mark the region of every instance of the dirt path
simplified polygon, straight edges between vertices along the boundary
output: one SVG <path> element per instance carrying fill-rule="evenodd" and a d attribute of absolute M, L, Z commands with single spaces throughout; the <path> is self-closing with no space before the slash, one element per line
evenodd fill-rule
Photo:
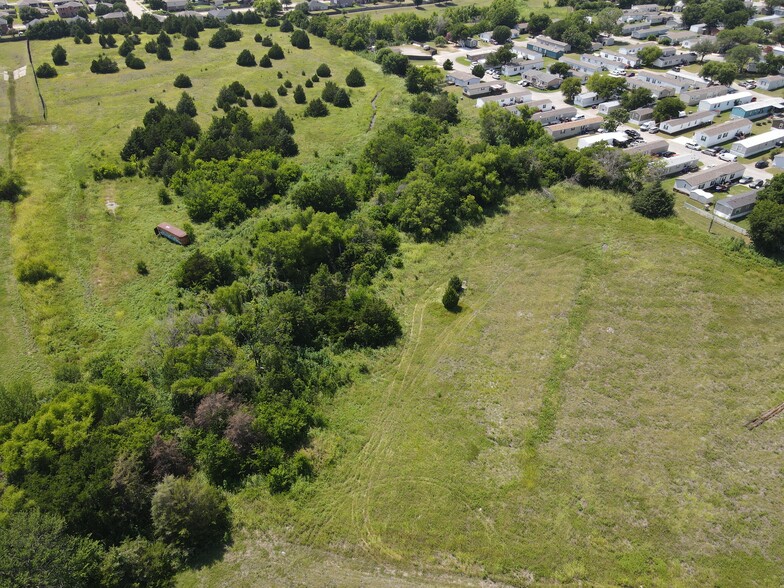
<path fill-rule="evenodd" d="M 368 132 L 374 128 L 376 116 L 377 115 L 376 106 L 376 101 L 380 94 L 382 90 L 379 90 L 375 95 L 371 101 L 371 105 L 373 112 L 368 128 Z"/>

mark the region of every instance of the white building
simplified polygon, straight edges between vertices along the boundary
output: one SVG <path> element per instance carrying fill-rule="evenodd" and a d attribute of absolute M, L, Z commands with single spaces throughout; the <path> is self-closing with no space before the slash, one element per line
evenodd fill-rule
<path fill-rule="evenodd" d="M 751 136 L 745 139 L 738 141 L 732 145 L 730 151 L 738 156 L 748 158 L 764 152 L 776 147 L 776 143 L 784 141 L 784 129 L 773 129 L 767 132 Z"/>
<path fill-rule="evenodd" d="M 718 85 L 686 91 L 682 91 L 679 96 L 680 99 L 689 106 L 697 105 L 703 99 L 726 95 L 726 94 L 731 93 L 731 89 L 726 86 Z"/>
<path fill-rule="evenodd" d="M 745 172 L 745 166 L 739 163 L 728 163 L 728 164 L 698 171 L 676 179 L 674 188 L 683 193 L 688 194 L 693 190 L 704 190 L 742 177 Z"/>
<path fill-rule="evenodd" d="M 759 79 L 757 82 L 758 88 L 768 91 L 773 91 L 778 89 L 784 86 L 784 76 L 780 75 L 774 75 Z"/>
<path fill-rule="evenodd" d="M 577 149 L 583 149 L 594 145 L 603 142 L 607 143 L 607 145 L 613 147 L 619 144 L 627 144 L 630 139 L 626 133 L 620 132 L 599 134 L 586 137 L 582 137 L 578 140 Z"/>
<path fill-rule="evenodd" d="M 555 140 L 558 141 L 597 130 L 603 123 L 603 117 L 589 117 L 579 120 L 566 122 L 545 127 L 545 131 Z"/>
<path fill-rule="evenodd" d="M 584 108 L 588 108 L 592 106 L 600 104 L 602 101 L 598 96 L 596 92 L 585 92 L 576 96 L 574 100 L 574 105 Z"/>
<path fill-rule="evenodd" d="M 695 132 L 693 140 L 701 146 L 707 148 L 716 145 L 734 140 L 738 135 L 746 135 L 751 133 L 753 124 L 750 120 L 742 119 L 737 119 L 705 128 Z"/>
<path fill-rule="evenodd" d="M 621 108 L 621 103 L 617 99 L 612 101 L 604 102 L 598 106 L 598 112 L 604 115 L 606 115 L 617 109 Z"/>
<path fill-rule="evenodd" d="M 524 72 L 534 70 L 540 70 L 544 69 L 544 60 L 541 58 L 533 60 L 525 59 L 516 59 L 511 62 L 501 66 L 501 73 L 505 76 L 512 76 L 521 74 Z"/>
<path fill-rule="evenodd" d="M 696 165 L 699 159 L 699 157 L 694 153 L 690 153 L 682 155 L 667 158 L 662 158 L 653 163 L 656 167 L 660 169 L 661 173 L 666 176 L 679 174 L 685 170 L 689 169 Z"/>
<path fill-rule="evenodd" d="M 655 74 L 644 70 L 637 73 L 636 77 L 655 85 L 660 86 L 670 87 L 674 89 L 679 93 L 687 89 L 692 85 L 690 81 L 673 77 L 665 74 Z"/>
<path fill-rule="evenodd" d="M 539 122 L 544 126 L 557 123 L 568 121 L 578 113 L 576 108 L 568 106 L 545 111 L 543 110 L 531 116 L 531 120 Z"/>
<path fill-rule="evenodd" d="M 714 210 L 715 216 L 728 220 L 735 220 L 747 216 L 753 209 L 756 204 L 757 198 L 757 192 L 752 190 L 739 195 L 731 196 L 718 201 L 715 206 Z"/>
<path fill-rule="evenodd" d="M 523 103 L 532 100 L 532 95 L 530 91 L 523 89 L 521 89 L 512 93 L 507 93 L 498 95 L 479 97 L 476 102 L 476 107 L 482 108 L 481 107 L 487 104 L 496 103 L 503 107 L 505 107 Z"/>
<path fill-rule="evenodd" d="M 706 111 L 723 112 L 729 110 L 738 105 L 748 103 L 752 101 L 753 95 L 749 92 L 736 92 L 736 93 L 704 99 L 699 102 L 698 111 Z"/>
<path fill-rule="evenodd" d="M 455 70 L 447 72 L 445 78 L 447 83 L 462 87 L 481 83 L 481 79 L 473 74 Z"/>
<path fill-rule="evenodd" d="M 635 54 L 622 54 L 622 53 L 607 49 L 604 49 L 599 52 L 601 57 L 612 62 L 618 63 L 622 67 L 628 67 L 632 68 L 640 65 L 640 60 Z"/>
<path fill-rule="evenodd" d="M 717 114 L 709 111 L 707 112 L 699 112 L 683 117 L 662 122 L 659 126 L 662 131 L 669 134 L 675 134 L 694 128 L 711 123 Z"/>

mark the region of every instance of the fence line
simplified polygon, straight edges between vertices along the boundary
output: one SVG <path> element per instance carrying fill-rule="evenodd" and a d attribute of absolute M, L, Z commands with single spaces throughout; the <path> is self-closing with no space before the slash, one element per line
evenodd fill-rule
<path fill-rule="evenodd" d="M 702 216 L 709 219 L 713 219 L 714 222 L 729 229 L 739 233 L 745 236 L 749 235 L 748 234 L 747 230 L 721 218 L 717 217 L 713 214 L 688 203 L 684 203 L 685 208 Z"/>
<path fill-rule="evenodd" d="M 34 79 L 38 95 L 42 105 L 43 114 L 44 120 L 47 120 L 47 109 L 46 104 L 41 92 L 32 57 L 30 42 L 30 38 L 26 38 L 26 43 L 29 61 Z"/>

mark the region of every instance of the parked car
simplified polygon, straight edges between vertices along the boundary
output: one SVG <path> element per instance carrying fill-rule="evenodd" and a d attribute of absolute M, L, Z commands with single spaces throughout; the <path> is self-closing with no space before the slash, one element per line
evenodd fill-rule
<path fill-rule="evenodd" d="M 662 157 L 668 158 L 672 157 L 676 155 L 676 153 L 672 151 L 666 151 L 662 153 Z"/>
<path fill-rule="evenodd" d="M 728 152 L 730 151 L 723 147 L 718 147 L 718 146 L 714 148 L 714 149 L 718 155 L 719 155 L 723 153 L 730 153 Z"/>
<path fill-rule="evenodd" d="M 769 165 L 767 161 L 768 160 L 760 160 L 755 163 L 755 168 L 760 169 L 764 169 L 768 167 Z"/>
<path fill-rule="evenodd" d="M 715 157 L 718 153 L 715 148 L 707 148 L 702 151 L 702 153 L 710 156 Z"/>
<path fill-rule="evenodd" d="M 650 128 L 651 124 L 650 122 L 642 122 L 639 127 L 640 131 L 646 131 Z"/>
<path fill-rule="evenodd" d="M 687 148 L 693 150 L 700 151 L 701 148 L 699 144 L 695 142 L 687 142 L 685 146 Z"/>
<path fill-rule="evenodd" d="M 681 67 L 679 66 L 674 66 L 673 68 L 672 66 L 672 71 L 676 72 L 680 72 L 681 71 Z"/>
<path fill-rule="evenodd" d="M 636 131 L 629 129 L 628 129 L 624 131 L 626 135 L 630 137 L 635 139 L 640 137 L 640 133 Z"/>
<path fill-rule="evenodd" d="M 659 127 L 655 125 L 653 126 L 652 126 L 647 129 L 649 133 L 654 133 L 654 134 L 659 132 Z"/>
<path fill-rule="evenodd" d="M 585 115 L 583 114 L 578 114 L 573 117 L 569 120 L 574 121 L 581 120 L 585 118 Z"/>
<path fill-rule="evenodd" d="M 712 190 L 715 192 L 726 192 L 729 190 L 729 186 L 725 184 L 721 184 L 713 187 Z"/>
<path fill-rule="evenodd" d="M 749 187 L 753 189 L 758 189 L 763 187 L 765 182 L 763 181 L 765 180 L 756 180 L 749 184 Z"/>
<path fill-rule="evenodd" d="M 737 155 L 732 154 L 728 152 L 725 152 L 718 155 L 719 159 L 720 159 L 727 162 L 736 162 L 738 158 Z"/>
<path fill-rule="evenodd" d="M 742 176 L 738 181 L 739 184 L 750 184 L 753 180 L 754 179 L 750 176 Z"/>
<path fill-rule="evenodd" d="M 780 141 L 776 141 L 775 146 L 778 147 L 784 147 L 784 140 L 778 140 Z"/>

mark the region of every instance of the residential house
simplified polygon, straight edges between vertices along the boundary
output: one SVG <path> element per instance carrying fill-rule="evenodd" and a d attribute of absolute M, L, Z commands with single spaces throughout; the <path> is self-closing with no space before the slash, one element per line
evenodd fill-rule
<path fill-rule="evenodd" d="M 714 125 L 698 131 L 694 134 L 693 141 L 703 147 L 708 148 L 723 143 L 734 140 L 738 135 L 746 135 L 752 132 L 753 123 L 749 120 L 745 119 L 737 119 Z"/>
<path fill-rule="evenodd" d="M 678 52 L 667 55 L 663 55 L 652 62 L 652 66 L 658 68 L 669 68 L 677 66 L 687 65 L 693 63 L 697 60 L 697 55 L 694 53 L 676 53 Z"/>
<path fill-rule="evenodd" d="M 598 72 L 604 71 L 604 66 L 583 61 L 564 56 L 559 59 L 559 61 L 568 65 L 573 72 L 590 76 Z"/>
<path fill-rule="evenodd" d="M 749 214 L 756 204 L 757 198 L 757 191 L 752 190 L 738 195 L 730 196 L 716 202 L 714 209 L 714 214 L 718 217 L 728 220 L 734 220 L 742 218 Z"/>
<path fill-rule="evenodd" d="M 716 36 L 700 34 L 697 34 L 695 37 L 681 41 L 681 46 L 683 49 L 690 50 L 698 43 L 702 41 L 707 41 L 716 42 L 717 40 Z"/>
<path fill-rule="evenodd" d="M 120 11 L 116 11 L 101 16 L 100 19 L 105 20 L 126 20 L 127 16 L 125 12 Z"/>
<path fill-rule="evenodd" d="M 505 88 L 505 84 L 499 83 L 492 84 L 490 83 L 480 83 L 464 86 L 462 91 L 465 96 L 471 98 L 476 98 L 502 92 Z"/>
<path fill-rule="evenodd" d="M 624 67 L 621 63 L 607 59 L 603 57 L 591 54 L 582 54 L 580 57 L 580 62 L 591 65 L 600 67 L 605 70 L 612 71 L 612 70 Z"/>
<path fill-rule="evenodd" d="M 186 10 L 187 6 L 187 0 L 164 0 L 164 5 L 166 10 L 170 12 L 177 12 Z"/>
<path fill-rule="evenodd" d="M 700 34 L 695 32 L 686 30 L 687 31 L 669 31 L 660 37 L 661 39 L 669 41 L 672 45 L 681 45 L 685 41 L 698 38 Z"/>
<path fill-rule="evenodd" d="M 772 99 L 753 102 L 736 106 L 732 109 L 730 118 L 745 118 L 751 120 L 758 119 L 767 116 L 775 111 L 780 111 L 784 106 L 784 100 L 780 98 Z"/>
<path fill-rule="evenodd" d="M 476 102 L 476 107 L 481 107 L 487 104 L 496 103 L 503 107 L 505 107 L 524 103 L 531 100 L 532 95 L 530 91 L 524 89 L 520 89 L 510 93 L 480 97 Z"/>
<path fill-rule="evenodd" d="M 642 30 L 647 30 L 650 28 L 650 24 L 644 21 L 635 22 L 623 24 L 621 28 L 621 36 L 627 36 L 632 35 L 634 32 Z"/>
<path fill-rule="evenodd" d="M 308 12 L 316 12 L 328 10 L 332 7 L 328 4 L 319 0 L 309 0 L 308 5 Z"/>
<path fill-rule="evenodd" d="M 644 70 L 637 73 L 636 77 L 642 80 L 658 86 L 672 87 L 678 93 L 688 90 L 691 84 L 689 80 L 682 80 L 666 74 L 656 74 Z"/>
<path fill-rule="evenodd" d="M 777 143 L 784 143 L 784 129 L 773 129 L 767 132 L 750 136 L 745 139 L 736 142 L 730 147 L 730 152 L 741 157 L 749 158 L 770 150 L 777 146 Z"/>
<path fill-rule="evenodd" d="M 632 8 L 634 10 L 644 12 L 658 12 L 660 9 L 660 5 L 655 3 L 648 4 L 643 4 L 633 5 Z"/>
<path fill-rule="evenodd" d="M 56 6 L 56 11 L 59 17 L 63 19 L 68 18 L 73 18 L 77 16 L 79 11 L 86 8 L 81 2 L 70 1 L 66 2 Z"/>
<path fill-rule="evenodd" d="M 533 70 L 529 70 L 521 73 L 522 80 L 528 81 L 535 87 L 541 89 L 555 89 L 559 88 L 563 80 L 558 76 L 545 71 Z"/>
<path fill-rule="evenodd" d="M 466 58 L 471 62 L 484 63 L 491 54 L 495 53 L 498 49 L 484 48 L 466 52 Z"/>
<path fill-rule="evenodd" d="M 738 105 L 752 102 L 753 96 L 750 92 L 735 92 L 735 93 L 703 99 L 699 102 L 698 111 L 708 111 L 723 112 L 731 109 Z"/>
<path fill-rule="evenodd" d="M 588 117 L 583 119 L 556 124 L 545 127 L 545 131 L 556 141 L 561 140 L 580 135 L 599 129 L 603 123 L 603 117 Z"/>
<path fill-rule="evenodd" d="M 712 122 L 717 113 L 711 111 L 695 112 L 690 115 L 665 121 L 658 125 L 661 131 L 670 134 L 676 134 L 694 128 L 709 124 Z"/>
<path fill-rule="evenodd" d="M 473 38 L 465 38 L 463 39 L 459 39 L 458 46 L 465 48 L 469 48 L 473 49 L 478 47 L 478 40 Z"/>
<path fill-rule="evenodd" d="M 630 111 L 629 116 L 631 121 L 639 123 L 648 121 L 653 119 L 653 108 L 643 107 Z"/>
<path fill-rule="evenodd" d="M 668 32 L 672 28 L 668 25 L 661 25 L 663 26 L 658 26 L 641 29 L 636 30 L 631 33 L 631 37 L 637 39 L 647 39 L 651 37 L 660 37 Z"/>
<path fill-rule="evenodd" d="M 615 100 L 602 103 L 598 106 L 598 112 L 602 114 L 602 115 L 606 115 L 617 109 L 621 108 L 621 104 L 619 100 Z"/>
<path fill-rule="evenodd" d="M 637 76 L 626 79 L 628 89 L 644 88 L 650 91 L 654 98 L 659 99 L 667 97 L 675 96 L 676 92 L 674 88 L 667 86 L 653 84 L 642 79 Z"/>
<path fill-rule="evenodd" d="M 699 160 L 699 158 L 695 152 L 661 159 L 653 163 L 661 173 L 665 176 L 675 175 L 695 167 Z"/>
<path fill-rule="evenodd" d="M 705 34 L 705 32 L 708 28 L 706 24 L 702 23 L 698 24 L 697 24 L 690 26 L 689 30 L 700 34 Z"/>
<path fill-rule="evenodd" d="M 524 106 L 531 109 L 535 111 L 539 111 L 544 112 L 549 111 L 557 109 L 550 99 L 540 99 L 538 100 L 533 100 L 524 103 Z"/>
<path fill-rule="evenodd" d="M 547 111 L 543 111 L 536 113 L 531 116 L 531 120 L 539 122 L 544 126 L 569 121 L 577 114 L 577 109 L 573 107 L 564 107 Z"/>
<path fill-rule="evenodd" d="M 577 149 L 583 149 L 604 142 L 610 147 L 623 146 L 629 143 L 630 137 L 622 132 L 612 132 L 610 133 L 598 134 L 592 136 L 582 137 L 578 140 Z"/>
<path fill-rule="evenodd" d="M 685 91 L 680 92 L 679 98 L 688 106 L 693 106 L 698 104 L 702 100 L 709 98 L 726 95 L 735 91 L 727 86 L 717 85 L 708 87 Z"/>
<path fill-rule="evenodd" d="M 598 96 L 596 92 L 583 92 L 575 97 L 574 102 L 575 105 L 584 108 L 588 108 L 592 106 L 600 104 L 602 101 Z"/>
<path fill-rule="evenodd" d="M 542 57 L 534 60 L 526 59 L 516 59 L 511 62 L 501 66 L 501 73 L 505 76 L 512 76 L 520 74 L 527 71 L 544 69 L 544 61 Z"/>
<path fill-rule="evenodd" d="M 602 58 L 614 63 L 615 67 L 632 68 L 638 67 L 640 64 L 640 60 L 636 54 L 626 54 L 606 48 L 601 50 L 599 54 Z"/>
<path fill-rule="evenodd" d="M 780 169 L 784 169 L 784 153 L 776 154 L 773 158 L 773 165 L 778 168 Z"/>
<path fill-rule="evenodd" d="M 768 91 L 773 91 L 778 89 L 784 87 L 784 75 L 774 75 L 762 78 L 757 81 L 757 84 L 760 89 Z"/>
<path fill-rule="evenodd" d="M 638 145 L 626 148 L 625 152 L 629 154 L 635 154 L 650 155 L 663 153 L 669 150 L 669 144 L 666 140 L 660 139 L 655 139 L 655 140 Z"/>
<path fill-rule="evenodd" d="M 536 37 L 528 40 L 526 48 L 534 52 L 550 58 L 557 59 L 571 50 L 571 46 L 567 43 L 560 42 L 544 35 L 540 35 Z"/>
<path fill-rule="evenodd" d="M 445 78 L 448 84 L 452 84 L 459 87 L 463 87 L 481 83 L 481 78 L 477 77 L 472 74 L 456 70 L 447 71 Z"/>
<path fill-rule="evenodd" d="M 232 10 L 225 8 L 218 8 L 207 11 L 207 15 L 212 17 L 220 21 L 225 21 L 233 12 Z"/>
<path fill-rule="evenodd" d="M 493 31 L 487 31 L 479 34 L 479 39 L 482 41 L 489 43 L 491 42 L 493 34 Z"/>
<path fill-rule="evenodd" d="M 704 190 L 739 178 L 743 176 L 745 172 L 745 166 L 739 163 L 729 163 L 712 168 L 704 169 L 684 176 L 680 178 L 676 179 L 674 189 L 683 193 L 688 194 L 693 190 Z"/>
<path fill-rule="evenodd" d="M 621 54 L 626 55 L 637 55 L 639 51 L 647 47 L 659 47 L 658 43 L 652 42 L 645 42 L 643 43 L 639 43 L 632 45 L 620 46 L 617 51 Z M 664 46 L 660 48 L 664 51 Z"/>

